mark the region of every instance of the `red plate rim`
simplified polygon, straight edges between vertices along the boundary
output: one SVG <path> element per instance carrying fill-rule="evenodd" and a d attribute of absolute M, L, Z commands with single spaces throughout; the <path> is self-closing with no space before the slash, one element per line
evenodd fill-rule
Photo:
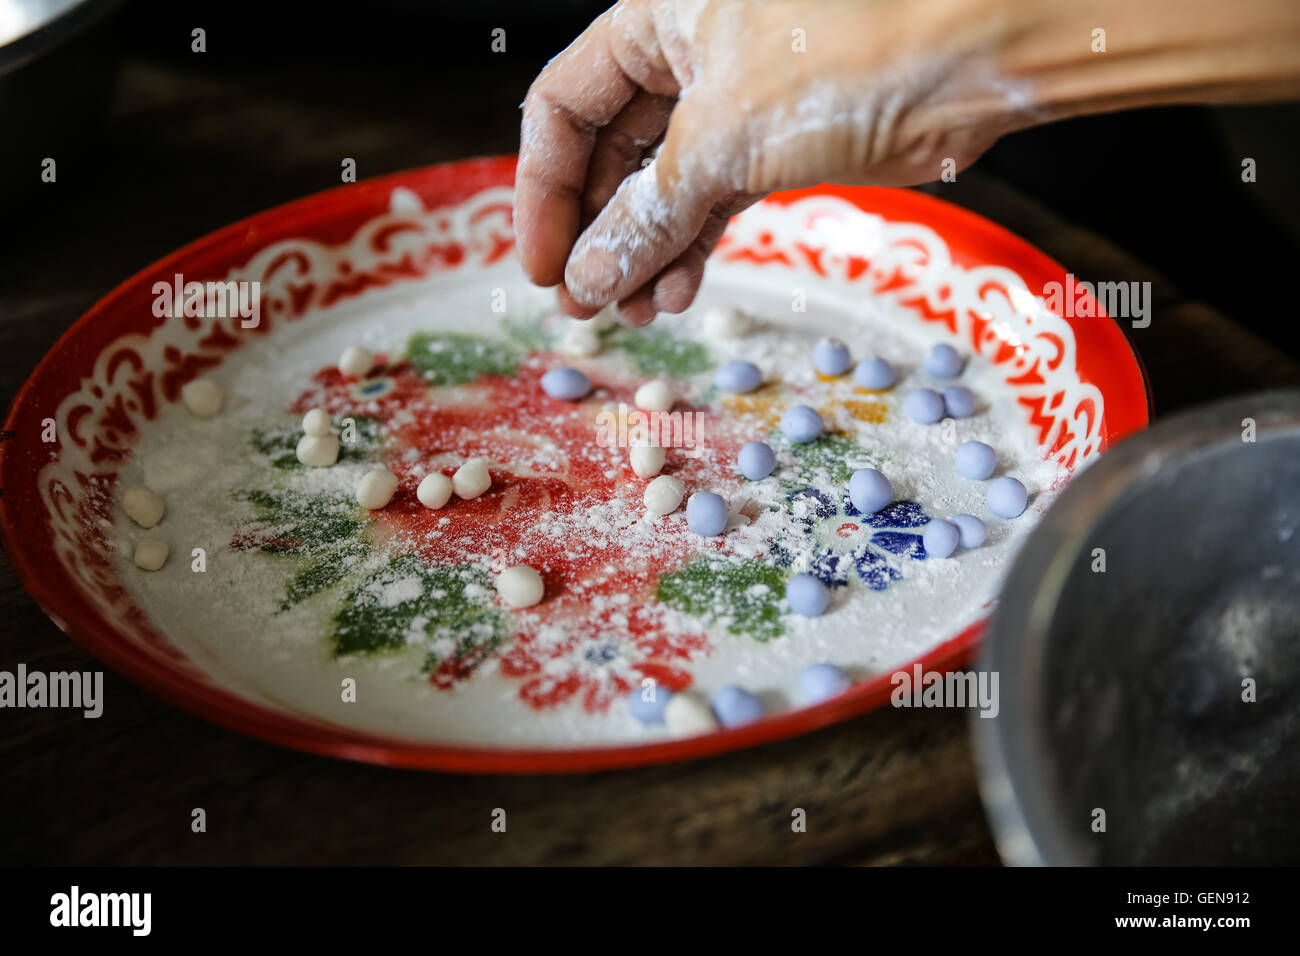
<path fill-rule="evenodd" d="M 469 747 L 390 738 L 312 722 L 256 704 L 195 678 L 165 660 L 137 650 L 101 618 L 57 560 L 48 521 L 33 477 L 55 453 L 50 445 L 20 451 L 15 436 L 40 432 L 36 397 L 61 398 L 60 383 L 88 374 L 98 352 L 121 332 L 104 319 L 135 286 L 172 274 L 183 261 L 191 274 L 202 274 L 236 253 L 296 235 L 339 241 L 370 217 L 385 210 L 394 187 L 414 188 L 427 203 L 455 204 L 487 187 L 512 184 L 516 157 L 499 155 L 410 170 L 335 188 L 258 213 L 191 242 L 121 283 L 67 330 L 36 367 L 12 401 L 5 425 L 7 441 L 0 446 L 0 542 L 20 583 L 52 621 L 101 662 L 177 707 L 238 732 L 304 751 L 391 766 L 459 772 L 515 773 L 584 772 L 694 759 L 799 735 L 875 709 L 890 699 L 892 674 L 882 674 L 825 703 L 776 714 L 750 725 L 680 740 L 570 749 Z M 943 200 L 911 190 L 825 185 L 776 195 L 768 201 L 787 202 L 815 195 L 835 195 L 888 219 L 928 225 L 949 242 L 954 260 L 960 264 L 993 263 L 1011 268 L 1032 288 L 1065 280 L 1065 268 L 1001 226 Z M 1093 301 L 1095 318 L 1066 318 L 1076 333 L 1077 361 L 1106 398 L 1102 437 L 1103 447 L 1149 424 L 1151 397 L 1145 371 L 1121 329 Z M 942 671 L 969 665 L 988 622 L 986 617 L 902 668 Z"/>

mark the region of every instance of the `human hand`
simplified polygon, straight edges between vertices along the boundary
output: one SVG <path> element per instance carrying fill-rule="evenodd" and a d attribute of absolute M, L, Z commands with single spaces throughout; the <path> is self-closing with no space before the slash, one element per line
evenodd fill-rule
<path fill-rule="evenodd" d="M 646 324 L 658 311 L 679 312 L 692 302 L 707 259 L 730 216 L 773 190 L 832 182 L 902 186 L 932 181 L 968 165 L 1004 133 L 1056 118 L 1157 104 L 1257 102 L 1300 97 L 1300 5 L 1293 0 L 1091 0 L 1087 5 L 1048 0 L 623 0 L 601 16 L 539 75 L 525 100 L 514 221 L 523 266 L 538 285 L 559 285 L 561 304 L 574 315 L 589 316 L 614 301 L 627 324 Z"/>
<path fill-rule="evenodd" d="M 624 0 L 603 14 L 538 76 L 525 99 L 514 223 L 524 268 L 541 286 L 562 283 L 561 302 L 573 315 L 589 316 L 615 300 L 625 323 L 643 325 L 658 312 L 682 312 L 695 297 L 707 259 L 731 216 L 771 191 L 831 181 L 905 186 L 938 179 L 945 159 L 964 169 L 1004 130 L 1014 92 L 1000 88 L 983 58 L 1008 20 L 988 13 L 973 17 L 976 0 Z"/>

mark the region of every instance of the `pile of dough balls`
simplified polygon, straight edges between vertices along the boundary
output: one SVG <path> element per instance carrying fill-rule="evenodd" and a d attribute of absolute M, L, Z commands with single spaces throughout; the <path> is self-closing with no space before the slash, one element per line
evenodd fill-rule
<path fill-rule="evenodd" d="M 302 420 L 303 435 L 296 446 L 296 456 L 301 463 L 310 467 L 329 467 L 337 462 L 340 451 L 339 439 L 332 431 L 332 423 L 330 417 L 323 409 L 313 408 L 306 413 Z"/>
<path fill-rule="evenodd" d="M 447 504 L 453 493 L 463 499 L 470 500 L 481 497 L 492 485 L 488 458 L 476 457 L 464 462 L 454 473 L 450 479 L 438 472 L 429 473 L 422 478 L 416 488 L 416 497 L 423 506 L 430 509 L 439 509 Z M 386 468 L 378 467 L 365 472 L 356 486 L 355 495 L 358 504 L 369 510 L 380 510 L 390 503 L 399 485 L 399 478 Z"/>
<path fill-rule="evenodd" d="M 147 530 L 158 525 L 165 513 L 165 504 L 161 496 L 142 484 L 127 488 L 122 497 L 122 509 L 136 525 Z M 134 564 L 143 570 L 156 571 L 162 567 L 169 555 L 169 546 L 165 540 L 154 535 L 146 535 L 137 542 L 134 552 Z"/>

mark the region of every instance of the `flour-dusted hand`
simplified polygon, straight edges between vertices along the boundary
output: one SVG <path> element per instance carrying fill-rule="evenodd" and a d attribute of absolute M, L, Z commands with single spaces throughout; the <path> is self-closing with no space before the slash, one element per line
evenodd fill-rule
<path fill-rule="evenodd" d="M 645 324 L 659 311 L 679 312 L 693 301 L 709 254 L 731 216 L 773 190 L 832 182 L 902 186 L 932 181 L 967 167 L 1003 133 L 1061 117 L 1155 103 L 1248 101 L 1294 96 L 1300 88 L 1300 5 L 1291 0 L 1241 0 L 1228 8 L 1214 0 L 1097 0 L 1083 7 L 1054 0 L 624 0 L 605 12 L 537 77 L 524 102 L 515 220 L 520 256 L 533 281 L 562 286 L 559 297 L 569 313 L 586 318 L 613 301 L 627 324 Z M 1097 47 L 1098 26 L 1109 34 L 1115 53 Z"/>
<path fill-rule="evenodd" d="M 992 31 L 988 24 L 943 30 L 940 21 L 957 23 L 969 0 L 930 2 L 932 21 L 921 25 L 906 3 L 840 0 L 626 0 L 607 11 L 536 79 L 524 104 L 516 218 L 521 256 L 532 279 L 547 286 L 563 282 L 565 302 L 576 315 L 588 315 L 615 300 L 626 322 L 643 325 L 658 311 L 678 312 L 691 304 L 705 265 L 730 216 L 775 189 L 833 180 L 903 185 L 936 179 L 946 157 L 963 168 L 996 138 L 999 94 L 978 108 L 971 91 L 992 89 L 980 79 L 976 54 Z"/>

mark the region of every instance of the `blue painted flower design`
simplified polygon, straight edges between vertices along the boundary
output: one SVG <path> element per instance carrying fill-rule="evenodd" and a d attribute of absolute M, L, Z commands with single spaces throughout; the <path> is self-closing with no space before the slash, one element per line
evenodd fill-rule
<path fill-rule="evenodd" d="M 925 560 L 921 531 L 930 519 L 918 503 L 911 501 L 895 502 L 876 514 L 862 515 L 844 493 L 839 499 L 817 488 L 807 487 L 790 492 L 787 498 L 787 509 L 792 519 L 790 534 L 773 545 L 771 555 L 778 565 L 790 566 L 798 554 L 813 553 L 807 571 L 831 587 L 844 586 L 854 574 L 871 590 L 881 591 L 903 578 L 902 560 Z"/>
<path fill-rule="evenodd" d="M 617 646 L 610 643 L 597 642 L 587 646 L 582 654 L 586 661 L 594 666 L 605 666 L 619 657 L 619 650 Z"/>

